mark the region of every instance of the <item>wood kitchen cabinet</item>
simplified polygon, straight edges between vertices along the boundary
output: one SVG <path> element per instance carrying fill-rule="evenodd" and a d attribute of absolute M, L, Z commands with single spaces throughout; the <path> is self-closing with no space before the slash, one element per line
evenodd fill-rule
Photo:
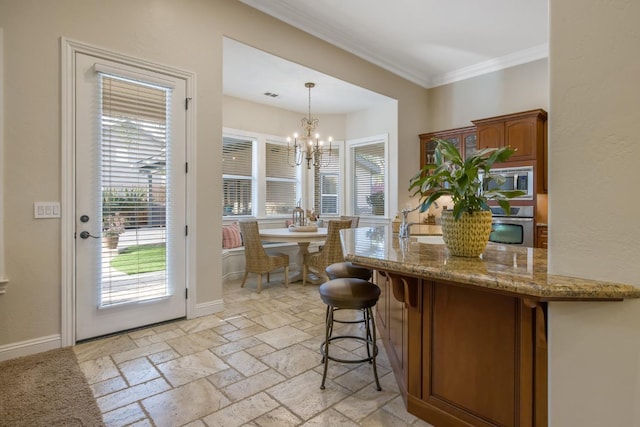
<path fill-rule="evenodd" d="M 475 126 L 452 129 L 443 131 L 420 134 L 420 167 L 422 168 L 426 164 L 433 163 L 435 150 L 437 143 L 433 141 L 434 138 L 446 140 L 452 143 L 460 152 L 463 158 L 474 153 L 477 149 L 477 139 Z"/>
<path fill-rule="evenodd" d="M 381 288 L 381 294 L 376 306 L 378 331 L 381 339 L 387 343 L 387 348 L 388 358 L 394 371 L 402 374 L 397 376 L 399 386 L 406 396 L 408 388 L 409 377 L 408 362 L 408 331 L 409 307 L 404 304 L 398 297 L 403 298 L 403 289 L 399 288 L 397 282 L 394 290 L 392 281 L 389 275 L 382 271 L 375 271 L 374 282 Z"/>
<path fill-rule="evenodd" d="M 498 148 L 509 145 L 517 151 L 508 159 L 509 163 L 521 161 L 531 161 L 544 158 L 546 137 L 545 126 L 547 114 L 542 108 L 534 110 L 471 121 L 477 126 L 477 149 L 488 148 Z"/>
<path fill-rule="evenodd" d="M 548 370 L 547 319 L 549 302 L 591 301 L 620 301 L 640 298 L 640 289 L 634 285 L 549 274 L 547 250 L 517 246 L 488 244 L 481 258 L 453 257 L 444 245 L 422 243 L 414 239 L 400 239 L 386 226 L 375 227 L 383 236 L 384 245 L 369 243 L 372 230 L 363 228 L 346 229 L 340 236 L 345 260 L 376 271 L 375 279 L 382 290 L 376 313 L 376 324 L 408 412 L 437 427 L 548 427 Z"/>
<path fill-rule="evenodd" d="M 409 412 L 436 425 L 459 426 L 518 426 L 522 427 L 547 426 L 546 377 L 547 373 L 545 304 L 516 296 L 479 289 L 451 282 L 417 278 L 395 273 L 378 271 L 375 278 L 382 290 L 381 299 L 378 304 L 378 324 L 381 337 Z M 468 384 L 473 377 L 473 385 Z"/>
<path fill-rule="evenodd" d="M 544 225 L 536 225 L 535 247 L 546 249 L 548 248 L 548 226 Z"/>

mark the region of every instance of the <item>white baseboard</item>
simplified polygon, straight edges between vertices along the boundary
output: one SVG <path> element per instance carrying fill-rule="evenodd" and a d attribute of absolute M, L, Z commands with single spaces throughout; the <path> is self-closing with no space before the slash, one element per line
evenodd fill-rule
<path fill-rule="evenodd" d="M 62 347 L 61 346 L 61 336 L 58 334 L 48 336 L 0 346 L 0 361 L 8 360 L 19 357 L 38 353 Z"/>
<path fill-rule="evenodd" d="M 198 304 L 196 304 L 195 311 L 195 317 L 199 317 L 217 313 L 224 310 L 224 301 L 221 299 Z"/>

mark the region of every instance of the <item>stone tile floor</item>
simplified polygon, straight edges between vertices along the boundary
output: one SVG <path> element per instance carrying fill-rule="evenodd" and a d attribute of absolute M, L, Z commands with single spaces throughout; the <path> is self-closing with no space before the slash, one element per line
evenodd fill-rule
<path fill-rule="evenodd" d="M 83 371 L 91 387 L 108 426 L 262 426 L 430 426 L 406 411 L 383 347 L 379 347 L 377 362 L 382 391 L 376 391 L 371 364 L 343 364 L 330 361 L 326 389 L 319 390 L 323 369 L 319 348 L 324 336 L 325 306 L 320 299 L 317 286 L 294 283 L 285 289 L 281 276 L 273 274 L 271 283 L 265 285 L 261 294 L 255 293 L 256 281 L 250 277 L 245 288 L 240 288 L 239 281 L 228 282 L 223 287 L 224 312 L 195 319 L 171 322 L 82 343 L 74 348 Z M 340 357 L 361 357 L 365 347 L 357 342 L 338 340 L 331 352 Z M 346 328 L 361 328 L 361 325 L 339 325 L 334 332 L 343 333 Z"/>

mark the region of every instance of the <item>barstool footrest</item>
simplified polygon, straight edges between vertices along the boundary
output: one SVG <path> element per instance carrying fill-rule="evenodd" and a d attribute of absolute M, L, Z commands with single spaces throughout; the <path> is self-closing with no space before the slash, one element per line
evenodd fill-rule
<path fill-rule="evenodd" d="M 329 355 L 328 358 L 330 360 L 342 363 L 360 363 L 367 362 L 372 363 L 374 358 L 378 355 L 378 346 L 376 345 L 370 340 L 360 336 L 346 335 L 341 336 L 334 336 L 329 339 L 330 342 L 335 340 L 342 339 L 354 339 L 362 341 L 366 343 L 373 346 L 374 351 L 372 356 L 361 359 L 343 359 L 339 358 Z M 327 357 L 324 350 L 325 343 L 324 340 L 320 347 L 320 351 L 323 357 Z"/>

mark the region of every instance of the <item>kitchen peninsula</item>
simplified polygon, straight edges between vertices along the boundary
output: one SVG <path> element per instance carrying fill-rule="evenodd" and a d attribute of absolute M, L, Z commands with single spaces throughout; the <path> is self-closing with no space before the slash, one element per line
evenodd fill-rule
<path fill-rule="evenodd" d="M 547 273 L 547 251 L 542 249 L 489 244 L 481 258 L 466 258 L 450 256 L 443 245 L 423 243 L 438 240 L 428 236 L 399 240 L 389 226 L 343 230 L 341 234 L 345 258 L 350 261 L 376 270 L 375 280 L 382 291 L 377 307 L 377 324 L 408 411 L 436 426 L 547 426 L 547 368 L 546 301 L 618 301 L 627 298 L 640 298 L 640 289 L 627 285 L 552 275 Z"/>

